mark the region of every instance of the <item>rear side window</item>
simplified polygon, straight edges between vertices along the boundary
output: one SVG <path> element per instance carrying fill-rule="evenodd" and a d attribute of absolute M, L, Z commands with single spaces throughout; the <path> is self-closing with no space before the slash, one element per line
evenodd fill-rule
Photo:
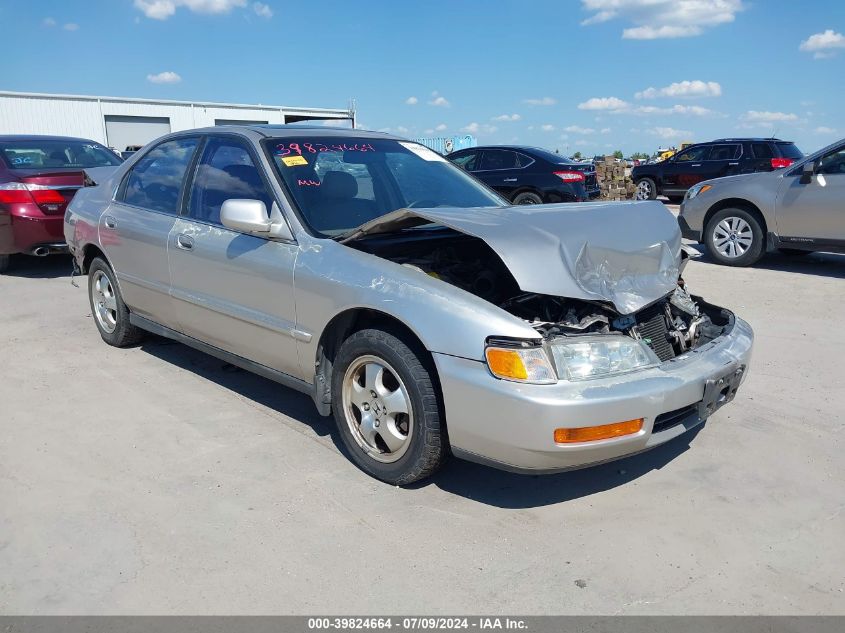
<path fill-rule="evenodd" d="M 82 140 L 67 140 L 35 139 L 0 143 L 0 152 L 6 164 L 12 169 L 87 168 L 119 165 L 122 161 L 114 152 L 95 142 Z"/>
<path fill-rule="evenodd" d="M 124 189 L 123 202 L 132 205 L 152 210 L 178 215 L 179 197 L 184 177 L 197 145 L 197 138 L 186 138 L 168 141 L 157 145 L 138 161 L 128 175 Z"/>
<path fill-rule="evenodd" d="M 492 170 L 513 169 L 519 167 L 519 161 L 516 152 L 503 150 L 485 150 L 482 154 L 480 170 Z"/>
<path fill-rule="evenodd" d="M 741 146 L 738 144 L 726 144 L 722 145 L 712 145 L 709 153 L 708 160 L 730 160 L 739 158 L 741 151 Z"/>
<path fill-rule="evenodd" d="M 796 160 L 804 157 L 803 153 L 797 147 L 794 143 L 776 143 L 776 146 L 781 156 L 785 158 L 791 158 Z"/>
<path fill-rule="evenodd" d="M 220 224 L 220 211 L 224 202 L 229 199 L 245 199 L 262 200 L 269 214 L 273 199 L 266 186 L 260 172 L 246 147 L 238 141 L 230 138 L 211 138 L 206 145 L 199 163 L 191 190 L 188 206 L 188 215 L 192 218 L 214 224 Z"/>
<path fill-rule="evenodd" d="M 763 159 L 769 159 L 775 157 L 772 149 L 768 143 L 752 143 L 751 147 L 754 158 Z"/>
<path fill-rule="evenodd" d="M 471 171 L 477 168 L 477 164 L 478 152 L 468 152 L 470 153 L 455 157 L 450 156 L 449 158 L 453 163 L 466 170 Z"/>
<path fill-rule="evenodd" d="M 829 175 L 845 175 L 845 148 L 841 148 L 820 158 L 817 173 Z"/>

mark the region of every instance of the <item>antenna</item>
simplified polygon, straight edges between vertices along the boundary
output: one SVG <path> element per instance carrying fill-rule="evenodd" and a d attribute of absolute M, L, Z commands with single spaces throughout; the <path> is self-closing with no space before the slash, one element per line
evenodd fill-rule
<path fill-rule="evenodd" d="M 772 134 L 770 138 L 773 139 L 775 138 L 779 128 L 773 128 Z"/>

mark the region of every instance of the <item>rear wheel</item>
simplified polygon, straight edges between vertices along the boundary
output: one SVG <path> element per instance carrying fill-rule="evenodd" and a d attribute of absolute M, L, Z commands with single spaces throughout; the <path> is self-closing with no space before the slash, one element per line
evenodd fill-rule
<path fill-rule="evenodd" d="M 667 196 L 668 199 L 670 203 L 675 204 L 679 204 L 683 201 L 684 197 L 685 196 Z"/>
<path fill-rule="evenodd" d="M 656 183 L 651 178 L 643 178 L 636 182 L 636 193 L 635 195 L 637 200 L 654 200 L 657 196 L 657 190 Z"/>
<path fill-rule="evenodd" d="M 353 462 L 373 477 L 395 485 L 405 485 L 430 476 L 443 464 L 447 453 L 445 433 L 440 413 L 439 398 L 435 388 L 432 373 L 421 360 L 423 350 L 414 351 L 404 340 L 389 332 L 378 329 L 366 329 L 352 334 L 340 347 L 333 369 L 332 390 L 332 408 L 341 438 Z"/>
<path fill-rule="evenodd" d="M 89 298 L 93 318 L 103 340 L 110 345 L 118 347 L 124 347 L 132 345 L 140 341 L 143 337 L 143 331 L 132 325 L 129 320 L 129 311 L 122 299 L 113 271 L 107 263 L 101 258 L 97 257 L 90 263 L 88 280 Z"/>
<path fill-rule="evenodd" d="M 719 211 L 710 219 L 705 230 L 705 241 L 710 255 L 719 263 L 732 266 L 748 266 L 757 262 L 762 256 L 764 252 L 764 233 L 760 223 L 756 216 L 743 209 L 727 208 Z"/>
<path fill-rule="evenodd" d="M 0 274 L 8 270 L 10 263 L 10 255 L 0 255 Z"/>
<path fill-rule="evenodd" d="M 531 192 L 522 192 L 515 197 L 513 203 L 516 205 L 539 204 L 543 204 L 543 200 L 538 194 Z"/>

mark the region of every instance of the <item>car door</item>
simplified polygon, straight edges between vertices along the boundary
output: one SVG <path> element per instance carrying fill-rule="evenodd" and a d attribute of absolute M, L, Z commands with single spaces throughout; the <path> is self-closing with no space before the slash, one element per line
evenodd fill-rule
<path fill-rule="evenodd" d="M 738 143 L 727 143 L 723 144 L 715 144 L 711 146 L 705 160 L 702 165 L 701 174 L 701 179 L 697 182 L 739 173 L 740 160 L 742 153 L 742 145 Z"/>
<path fill-rule="evenodd" d="M 449 155 L 447 158 L 452 162 L 468 172 L 473 172 L 477 169 L 479 156 L 480 152 L 473 150 L 465 150 L 463 151 L 454 153 Z"/>
<path fill-rule="evenodd" d="M 176 321 L 170 296 L 170 273 L 168 263 L 168 239 L 180 209 L 184 180 L 199 142 L 198 136 L 171 139 L 154 146 L 130 169 L 124 178 L 113 201 L 102 215 L 99 222 L 99 241 L 117 276 L 124 301 L 133 312 L 168 327 L 175 327 Z"/>
<path fill-rule="evenodd" d="M 825 154 L 817 159 L 815 173 L 810 182 L 805 184 L 801 182 L 802 168 L 792 169 L 783 179 L 777 200 L 776 213 L 777 228 L 781 239 L 793 238 L 805 243 L 810 240 L 820 247 L 831 245 L 841 248 L 845 246 L 845 144 Z"/>
<path fill-rule="evenodd" d="M 709 150 L 709 146 L 704 145 L 690 147 L 677 154 L 667 161 L 663 169 L 663 192 L 669 194 L 682 194 L 693 185 L 705 179 L 704 175 L 703 163 Z"/>
<path fill-rule="evenodd" d="M 475 176 L 482 180 L 485 184 L 511 199 L 514 193 L 519 186 L 522 174 L 520 168 L 519 156 L 516 151 L 496 149 L 484 149 L 481 155 L 477 171 L 473 172 Z"/>
<path fill-rule="evenodd" d="M 215 135 L 207 138 L 191 178 L 182 214 L 172 230 L 169 243 L 172 300 L 181 332 L 208 344 L 273 369 L 298 377 L 302 375 L 297 358 L 293 274 L 298 249 L 296 242 L 273 240 L 228 229 L 220 222 L 220 212 L 224 201 L 230 199 L 260 199 L 269 211 L 276 202 L 263 167 L 246 139 L 233 135 Z"/>

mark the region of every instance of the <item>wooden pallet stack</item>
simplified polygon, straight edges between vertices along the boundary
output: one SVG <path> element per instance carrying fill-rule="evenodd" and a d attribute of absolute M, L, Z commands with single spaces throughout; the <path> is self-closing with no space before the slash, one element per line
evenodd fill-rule
<path fill-rule="evenodd" d="M 629 200 L 635 197 L 636 188 L 630 176 L 629 166 L 626 161 L 617 159 L 612 156 L 605 156 L 604 160 L 595 162 L 597 179 L 601 192 L 601 200 Z"/>

